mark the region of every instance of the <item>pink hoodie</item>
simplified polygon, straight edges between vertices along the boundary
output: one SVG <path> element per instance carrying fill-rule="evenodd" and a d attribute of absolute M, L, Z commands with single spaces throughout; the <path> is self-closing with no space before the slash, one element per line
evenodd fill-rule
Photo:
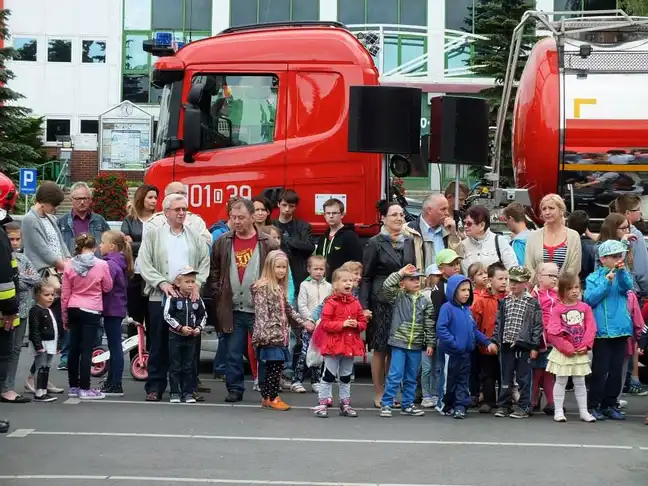
<path fill-rule="evenodd" d="M 547 338 L 546 336 L 547 330 L 554 307 L 559 303 L 559 298 L 556 289 L 548 289 L 544 290 L 537 287 L 530 294 L 539 301 L 542 310 L 543 318 L 543 341 L 540 346 L 539 350 L 542 352 L 547 350 Z"/>
<path fill-rule="evenodd" d="M 591 307 L 581 301 L 573 305 L 567 305 L 561 302 L 557 303 L 553 310 L 549 324 L 546 331 L 549 344 L 553 346 L 564 355 L 569 356 L 574 355 L 575 351 L 582 348 L 591 349 L 593 345 L 597 329 L 593 314 Z"/>
<path fill-rule="evenodd" d="M 66 262 L 63 274 L 61 298 L 63 323 L 68 324 L 68 308 L 86 309 L 99 312 L 103 311 L 103 294 L 112 291 L 113 283 L 107 262 L 99 259 L 90 254 L 81 254 Z M 82 272 L 78 271 L 81 264 Z"/>

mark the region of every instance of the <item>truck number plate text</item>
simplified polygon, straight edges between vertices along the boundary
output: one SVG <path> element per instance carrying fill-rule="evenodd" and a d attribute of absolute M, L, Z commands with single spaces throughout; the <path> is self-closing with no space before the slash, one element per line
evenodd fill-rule
<path fill-rule="evenodd" d="M 250 185 L 241 185 L 239 186 L 231 184 L 224 187 L 226 188 L 214 188 L 211 184 L 203 185 L 188 185 L 188 201 L 190 206 L 194 208 L 205 207 L 210 208 L 210 207 L 223 204 L 233 197 L 239 197 L 247 199 L 251 199 L 252 195 L 252 190 Z"/>

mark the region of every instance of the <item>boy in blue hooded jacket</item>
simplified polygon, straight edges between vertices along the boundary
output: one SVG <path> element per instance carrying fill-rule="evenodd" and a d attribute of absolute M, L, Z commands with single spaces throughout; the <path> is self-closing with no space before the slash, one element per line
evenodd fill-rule
<path fill-rule="evenodd" d="M 469 389 L 469 383 L 471 364 L 471 355 L 477 344 L 488 347 L 489 351 L 494 352 L 498 349 L 487 337 L 478 330 L 470 309 L 473 299 L 472 285 L 469 279 L 462 275 L 453 275 L 448 281 L 446 287 L 446 302 L 440 308 L 437 324 L 437 336 L 439 340 L 439 350 L 446 354 L 447 373 L 446 380 L 446 394 L 444 400 L 444 411 L 446 415 L 453 415 L 455 419 L 463 419 L 466 415 L 466 409 L 471 405 L 471 397 Z"/>
<path fill-rule="evenodd" d="M 598 254 L 601 265 L 587 277 L 584 301 L 592 307 L 597 327 L 592 359 L 592 372 L 588 395 L 588 411 L 598 420 L 610 419 L 615 420 L 622 420 L 626 417 L 617 406 L 618 392 L 622 387 L 624 361 L 627 338 L 633 335 L 633 324 L 628 308 L 628 292 L 633 290 L 633 280 L 624 263 L 627 248 L 621 241 L 607 240 L 599 245 Z"/>

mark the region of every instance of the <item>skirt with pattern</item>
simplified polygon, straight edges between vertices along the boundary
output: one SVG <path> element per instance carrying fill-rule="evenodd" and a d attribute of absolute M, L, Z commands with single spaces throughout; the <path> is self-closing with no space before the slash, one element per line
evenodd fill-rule
<path fill-rule="evenodd" d="M 367 333 L 367 342 L 370 351 L 384 352 L 389 349 L 388 343 L 391 327 L 392 305 L 378 302 L 372 306 L 372 319 L 368 322 Z"/>
<path fill-rule="evenodd" d="M 566 356 L 555 348 L 553 348 L 548 357 L 547 371 L 557 376 L 588 376 L 591 372 L 590 363 L 588 353 L 584 354 L 571 356 Z"/>

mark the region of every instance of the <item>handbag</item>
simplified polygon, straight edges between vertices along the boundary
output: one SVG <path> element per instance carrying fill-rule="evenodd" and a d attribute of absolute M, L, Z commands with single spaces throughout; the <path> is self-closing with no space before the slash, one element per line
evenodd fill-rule
<path fill-rule="evenodd" d="M 41 273 L 42 280 L 54 288 L 56 294 L 60 294 L 62 280 L 62 276 L 54 266 L 50 268 L 45 268 Z"/>

